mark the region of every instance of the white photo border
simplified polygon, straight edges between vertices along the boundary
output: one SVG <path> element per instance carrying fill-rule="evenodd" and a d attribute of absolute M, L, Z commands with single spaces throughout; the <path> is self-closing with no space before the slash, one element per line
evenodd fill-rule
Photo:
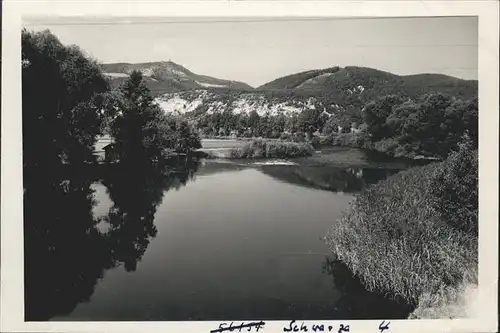
<path fill-rule="evenodd" d="M 421 17 L 435 16 L 478 16 L 478 62 L 480 119 L 479 146 L 479 217 L 479 303 L 481 308 L 476 319 L 436 320 L 391 320 L 390 332 L 424 332 L 428 333 L 467 332 L 497 332 L 498 258 L 498 200 L 499 84 L 499 1 L 310 1 L 167 1 L 161 2 L 129 1 L 3 1 L 2 54 L 2 121 L 1 136 L 1 249 L 0 332 L 11 332 L 202 332 L 207 333 L 219 327 L 220 322 L 213 321 L 193 322 L 24 322 L 24 292 L 22 150 L 21 73 L 21 29 L 22 17 L 31 16 L 61 17 L 65 16 L 92 17 L 232 17 Z M 350 332 L 378 332 L 379 320 L 333 320 L 329 321 L 303 321 L 310 326 L 314 324 L 323 324 L 338 328 L 340 324 L 350 325 Z M 265 326 L 260 332 L 283 332 L 283 328 L 289 326 L 289 321 L 266 321 Z"/>

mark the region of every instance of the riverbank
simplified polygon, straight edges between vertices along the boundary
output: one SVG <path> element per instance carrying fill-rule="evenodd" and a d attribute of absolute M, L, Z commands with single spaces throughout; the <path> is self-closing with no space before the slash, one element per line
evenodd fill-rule
<path fill-rule="evenodd" d="M 314 150 L 323 150 L 331 148 L 353 148 L 360 149 L 389 158 L 404 159 L 422 162 L 424 164 L 434 161 L 441 161 L 442 157 L 425 155 L 406 151 L 400 147 L 393 141 L 387 140 L 374 143 L 368 140 L 365 134 L 361 133 L 339 133 L 328 136 L 316 136 L 309 140 L 297 141 L 289 141 L 273 138 L 219 137 L 202 138 L 203 146 L 202 151 L 230 150 L 232 148 L 240 148 L 254 141 L 259 140 L 270 142 L 288 142 L 306 144 L 310 144 Z M 209 152 L 207 157 L 222 158 L 227 157 L 227 154 L 210 154 Z"/>
<path fill-rule="evenodd" d="M 345 214 L 337 221 L 326 239 L 331 251 L 359 277 L 368 290 L 384 294 L 393 299 L 415 306 L 414 318 L 428 317 L 433 311 L 442 318 L 461 316 L 467 312 L 463 294 L 477 284 L 478 242 L 477 231 L 477 151 L 466 145 L 462 145 L 458 153 L 452 153 L 447 160 L 403 171 L 363 190 L 357 197 Z"/>
<path fill-rule="evenodd" d="M 416 160 L 439 161 L 443 159 L 437 156 L 421 153 L 417 153 L 399 145 L 398 142 L 393 139 L 386 139 L 376 142 L 372 142 L 366 134 L 362 132 L 352 132 L 350 133 L 336 133 L 329 136 L 322 136 L 313 138 L 311 142 L 314 146 L 327 147 L 344 147 L 364 149 L 386 155 L 386 156 L 396 158 L 402 158 Z"/>

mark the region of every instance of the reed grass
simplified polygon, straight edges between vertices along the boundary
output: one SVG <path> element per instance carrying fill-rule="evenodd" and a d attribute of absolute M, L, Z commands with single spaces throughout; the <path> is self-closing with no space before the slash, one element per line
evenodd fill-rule
<path fill-rule="evenodd" d="M 232 159 L 241 159 L 245 158 L 249 159 L 264 158 L 290 158 L 310 156 L 315 152 L 311 144 L 303 142 L 293 142 L 278 140 L 255 139 L 244 144 L 240 147 L 232 148 L 229 152 L 228 157 Z"/>
<path fill-rule="evenodd" d="M 353 274 L 359 277 L 368 290 L 380 293 L 397 300 L 402 300 L 418 309 L 419 313 L 426 313 L 426 309 L 438 299 L 444 304 L 453 301 L 464 286 L 477 284 L 478 254 L 477 221 L 477 163 L 457 163 L 465 161 L 477 161 L 477 152 L 467 147 L 461 147 L 459 152 L 451 154 L 446 161 L 413 168 L 394 175 L 383 181 L 364 189 L 356 198 L 342 218 L 336 222 L 326 239 L 331 251 L 350 268 Z M 455 207 L 458 202 L 462 208 L 453 213 L 448 207 Z M 447 205 L 445 214 L 438 208 Z M 467 193 L 463 190 L 465 185 L 470 189 Z M 463 221 L 465 215 L 467 219 L 465 229 Z M 476 193 L 475 197 L 469 194 Z"/>

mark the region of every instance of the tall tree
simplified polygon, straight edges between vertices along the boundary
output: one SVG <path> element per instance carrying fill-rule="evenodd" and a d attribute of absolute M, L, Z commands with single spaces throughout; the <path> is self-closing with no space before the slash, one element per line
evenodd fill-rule
<path fill-rule="evenodd" d="M 121 162 L 136 164 L 162 160 L 166 157 L 169 151 L 188 151 L 200 147 L 199 136 L 188 124 L 186 120 L 181 121 L 166 115 L 162 109 L 154 102 L 149 90 L 143 81 L 142 72 L 134 71 L 120 89 L 123 101 L 117 115 L 111 125 L 111 133 L 115 140 L 115 148 Z"/>
<path fill-rule="evenodd" d="M 438 153 L 438 146 L 443 142 L 445 133 L 440 130 L 441 125 L 444 119 L 445 110 L 452 104 L 453 100 L 451 97 L 440 94 L 431 94 L 423 97 L 418 111 L 419 125 L 417 134 L 417 138 L 421 143 L 421 148 L 425 151 L 433 153 Z"/>
<path fill-rule="evenodd" d="M 322 134 L 327 135 L 331 135 L 338 132 L 339 122 L 336 116 L 331 116 L 326 122 L 322 130 Z"/>
<path fill-rule="evenodd" d="M 321 111 L 318 109 L 307 108 L 299 116 L 299 128 L 302 132 L 306 132 L 310 135 L 315 131 L 322 127 Z"/>
<path fill-rule="evenodd" d="M 475 98 L 467 101 L 457 100 L 447 107 L 444 112 L 444 118 L 440 128 L 444 135 L 443 146 L 448 151 L 455 148 L 466 131 L 473 145 L 477 148 L 478 146 L 478 99 Z"/>
<path fill-rule="evenodd" d="M 252 110 L 249 115 L 248 123 L 249 124 L 247 125 L 253 129 L 257 127 L 260 119 L 260 117 L 256 111 L 254 110 Z"/>
<path fill-rule="evenodd" d="M 78 163 L 93 161 L 93 147 L 101 128 L 101 115 L 98 95 L 107 91 L 109 86 L 96 61 L 90 59 L 76 46 L 64 46 L 50 31 L 34 32 L 22 30 L 22 76 L 23 84 L 22 88 L 23 108 L 23 158 L 25 166 L 49 166 L 65 162 Z"/>
<path fill-rule="evenodd" d="M 389 95 L 380 98 L 374 101 L 367 103 L 362 112 L 363 116 L 363 120 L 367 127 L 367 131 L 371 136 L 373 141 L 377 141 L 386 137 L 390 135 L 385 125 L 387 119 L 392 112 L 393 107 L 401 104 L 405 101 L 402 97 L 395 95 Z"/>

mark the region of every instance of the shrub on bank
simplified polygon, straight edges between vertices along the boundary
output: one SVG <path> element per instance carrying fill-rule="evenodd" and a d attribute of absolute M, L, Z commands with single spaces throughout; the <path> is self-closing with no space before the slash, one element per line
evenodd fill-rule
<path fill-rule="evenodd" d="M 330 144 L 334 146 L 350 147 L 357 148 L 372 148 L 367 146 L 371 143 L 368 136 L 365 132 L 351 132 L 347 133 L 334 133 L 327 137 L 322 139 L 326 144 Z"/>
<path fill-rule="evenodd" d="M 333 145 L 333 140 L 332 136 L 321 136 L 319 139 L 319 144 L 321 145 L 325 145 L 325 146 L 329 145 Z"/>
<path fill-rule="evenodd" d="M 467 186 L 472 193 L 477 190 L 477 170 L 472 162 L 458 167 L 458 161 L 474 161 L 476 152 L 462 146 L 458 152 L 450 156 L 446 161 L 410 169 L 399 173 L 377 184 L 365 188 L 358 196 L 344 216 L 338 221 L 327 237 L 327 241 L 331 249 L 340 260 L 347 264 L 354 274 L 362 280 L 368 290 L 383 293 L 394 299 L 401 299 L 414 306 L 419 306 L 423 295 L 434 295 L 438 298 L 442 295 L 449 295 L 460 286 L 477 283 L 478 241 L 476 232 L 466 231 L 461 226 L 464 215 L 469 219 L 466 226 L 472 226 L 471 221 L 477 221 L 477 210 L 473 210 L 477 197 L 465 195 L 464 190 Z M 468 208 L 467 213 L 460 209 L 451 209 L 460 205 Z M 439 205 L 444 202 L 444 211 L 439 210 Z M 461 179 L 454 175 L 461 175 Z"/>
<path fill-rule="evenodd" d="M 451 152 L 447 159 L 436 168 L 432 182 L 430 186 L 431 196 L 434 200 L 431 203 L 434 209 L 442 219 L 451 226 L 463 231 L 477 234 L 478 229 L 478 156 L 471 139 L 466 136 L 463 141 L 459 144 L 459 150 Z"/>
<path fill-rule="evenodd" d="M 272 140 L 256 139 L 246 143 L 242 147 L 232 148 L 229 153 L 228 157 L 236 159 L 239 158 L 292 158 L 297 157 L 310 156 L 313 154 L 314 150 L 310 144 L 302 142 L 292 142 L 277 140 Z"/>
<path fill-rule="evenodd" d="M 398 147 L 398 141 L 394 138 L 386 138 L 374 143 L 374 149 L 380 152 L 390 155 L 394 155 L 395 151 Z"/>

